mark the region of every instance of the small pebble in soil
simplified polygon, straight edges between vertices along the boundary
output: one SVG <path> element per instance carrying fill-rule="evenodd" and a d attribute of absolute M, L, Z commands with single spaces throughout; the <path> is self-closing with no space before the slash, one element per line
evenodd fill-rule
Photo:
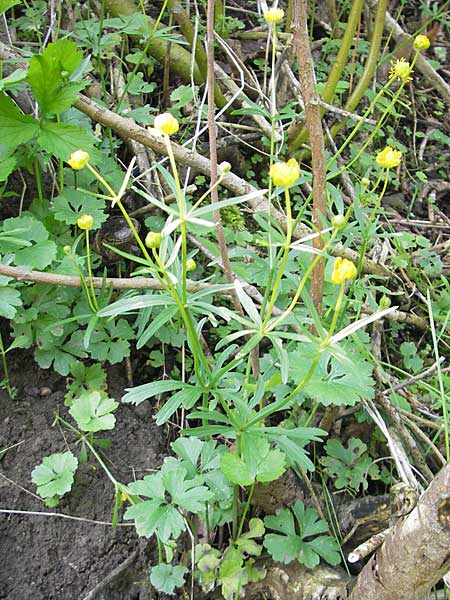
<path fill-rule="evenodd" d="M 39 393 L 41 397 L 45 397 L 51 395 L 52 391 L 51 388 L 47 387 L 41 387 Z"/>

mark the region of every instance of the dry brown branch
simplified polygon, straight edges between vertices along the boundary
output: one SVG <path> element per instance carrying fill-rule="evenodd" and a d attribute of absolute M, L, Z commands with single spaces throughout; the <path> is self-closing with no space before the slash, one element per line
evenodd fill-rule
<path fill-rule="evenodd" d="M 314 67 L 309 43 L 308 20 L 308 4 L 306 0 L 294 0 L 293 7 L 293 27 L 294 43 L 296 48 L 299 76 L 305 108 L 306 126 L 309 132 L 311 148 L 313 180 L 313 224 L 317 230 L 321 230 L 325 222 L 326 208 L 326 168 L 325 151 L 319 99 L 316 91 Z M 324 272 L 325 260 L 320 260 L 312 272 L 311 285 L 311 296 L 315 306 L 320 315 L 323 292 Z M 316 237 L 313 242 L 314 247 L 320 250 L 324 247 L 322 237 Z"/>
<path fill-rule="evenodd" d="M 76 276 L 71 276 L 53 273 L 49 273 L 11 266 L 0 263 L 0 275 L 5 275 L 20 281 L 27 281 L 51 285 L 60 285 L 70 287 L 81 287 L 80 277 Z M 159 290 L 166 289 L 157 279 L 140 277 L 128 278 L 108 278 L 93 277 L 93 284 L 95 288 L 100 288 L 104 285 L 113 289 L 130 290 L 140 289 Z M 210 288 L 210 284 L 188 282 L 187 288 L 189 292 L 194 292 Z M 230 290 L 223 290 L 215 293 L 221 295 L 231 295 Z M 86 277 L 86 284 L 89 285 L 89 281 Z"/>
<path fill-rule="evenodd" d="M 395 525 L 382 546 L 368 562 L 358 577 L 349 600 L 423 600 L 429 590 L 449 571 L 450 565 L 450 461 L 434 479 L 411 513 Z"/>

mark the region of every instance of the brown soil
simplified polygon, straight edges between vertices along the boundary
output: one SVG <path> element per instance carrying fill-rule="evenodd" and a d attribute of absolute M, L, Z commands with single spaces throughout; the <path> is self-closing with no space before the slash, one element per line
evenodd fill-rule
<path fill-rule="evenodd" d="M 26 514 L 0 514 L 0 599 L 16 600 L 146 600 L 153 597 L 148 580 L 148 566 L 154 550 L 153 543 L 138 539 L 133 527 L 104 525 L 55 517 Z M 0 392 L 0 509 L 51 512 L 107 522 L 111 522 L 114 499 L 113 487 L 101 468 L 92 459 L 78 469 L 72 492 L 66 495 L 57 508 L 48 509 L 34 493 L 35 487 L 31 481 L 31 472 L 44 456 L 70 448 L 76 455 L 79 451 L 70 433 L 52 425 L 56 411 L 65 416 L 64 379 L 50 372 L 39 370 L 29 355 L 15 351 L 14 362 L 17 373 L 12 378 L 18 389 L 17 399 L 11 401 L 4 392 Z M 113 447 L 102 453 L 111 471 L 118 480 L 126 483 L 159 466 L 164 452 L 163 430 L 155 425 L 149 410 L 149 403 L 136 408 L 123 405 L 116 411 L 117 427 L 108 435 Z M 111 396 L 120 399 L 125 384 L 119 369 L 109 374 Z"/>

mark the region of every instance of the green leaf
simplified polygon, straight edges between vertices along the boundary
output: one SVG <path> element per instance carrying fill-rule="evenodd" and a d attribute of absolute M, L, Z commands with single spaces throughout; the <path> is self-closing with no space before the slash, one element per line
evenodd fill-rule
<path fill-rule="evenodd" d="M 106 201 L 99 198 L 95 198 L 79 190 L 66 188 L 63 193 L 55 198 L 51 210 L 58 221 L 62 221 L 69 225 L 75 225 L 79 217 L 84 214 L 89 214 L 94 218 L 93 230 L 97 229 L 107 220 L 108 216 L 105 212 Z"/>
<path fill-rule="evenodd" d="M 188 384 L 175 380 L 164 380 L 160 381 L 155 381 L 135 387 L 131 389 L 127 389 L 126 393 L 122 399 L 122 402 L 138 405 L 147 399 L 167 392 L 182 388 Z"/>
<path fill-rule="evenodd" d="M 136 530 L 139 536 L 150 538 L 156 532 L 162 542 L 167 542 L 170 538 L 177 539 L 181 533 L 185 530 L 185 523 L 181 514 L 177 511 L 175 507 L 166 504 L 157 499 L 140 502 L 132 506 L 127 509 L 124 515 L 124 519 L 134 519 Z"/>
<path fill-rule="evenodd" d="M 31 247 L 21 249 L 16 252 L 14 261 L 17 266 L 25 266 L 33 268 L 33 269 L 42 270 L 49 265 L 56 259 L 57 249 L 56 243 L 50 240 L 46 240 L 35 244 Z"/>
<path fill-rule="evenodd" d="M 81 430 L 89 432 L 94 432 L 113 429 L 115 425 L 115 417 L 112 413 L 118 406 L 118 402 L 111 399 L 103 397 L 101 393 L 97 391 L 84 393 L 74 401 L 69 411 L 72 417 L 74 418 Z"/>
<path fill-rule="evenodd" d="M 14 71 L 8 76 L 1 79 L 0 82 L 0 91 L 6 90 L 13 87 L 19 83 L 20 83 L 26 79 L 28 73 L 27 69 L 19 68 Z M 0 11 L 1 13 L 1 8 Z"/>
<path fill-rule="evenodd" d="M 303 388 L 306 395 L 326 406 L 331 404 L 338 405 L 353 405 L 365 398 L 374 398 L 374 382 L 371 376 L 372 366 L 366 360 L 356 353 L 336 345 L 332 345 L 322 351 L 316 368 L 312 376 Z M 316 344 L 305 343 L 292 353 L 290 361 L 290 371 L 291 379 L 297 384 L 304 380 L 319 350 Z"/>
<path fill-rule="evenodd" d="M 9 157 L 7 158 L 2 160 L 0 166 L 0 180 L 1 182 L 6 181 L 15 168 L 17 163 L 16 159 L 13 157 Z"/>
<path fill-rule="evenodd" d="M 248 486 L 254 483 L 254 479 L 250 474 L 246 464 L 234 453 L 228 451 L 222 456 L 221 463 L 221 468 L 226 479 L 235 485 Z"/>
<path fill-rule="evenodd" d="M 248 582 L 248 577 L 243 565 L 243 558 L 241 552 L 236 548 L 230 547 L 225 554 L 220 566 L 218 576 L 218 580 L 222 587 L 222 596 L 227 599 L 231 598 L 235 598 L 239 591 L 243 589 Z"/>
<path fill-rule="evenodd" d="M 343 447 L 341 440 L 335 439 L 328 440 L 325 448 L 327 455 L 319 460 L 325 468 L 325 472 L 330 476 L 334 483 L 336 489 L 348 488 L 358 492 L 361 485 L 365 491 L 368 486 L 367 478 L 369 474 L 376 479 L 379 475 L 379 470 L 377 466 L 366 452 L 367 446 L 360 440 L 356 438 L 351 438 L 348 443 L 348 448 Z"/>
<path fill-rule="evenodd" d="M 46 122 L 41 124 L 38 137 L 38 141 L 41 147 L 48 153 L 55 156 L 60 159 L 67 161 L 71 153 L 79 149 L 82 149 L 91 153 L 94 146 L 95 140 L 88 132 L 81 128 L 76 126 L 63 123 L 50 122 Z"/>
<path fill-rule="evenodd" d="M 181 565 L 173 566 L 175 565 L 162 563 L 151 568 L 150 582 L 157 591 L 170 595 L 174 595 L 174 590 L 182 586 L 185 582 L 184 575 L 189 571 L 186 567 Z"/>
<path fill-rule="evenodd" d="M 243 457 L 251 478 L 263 483 L 272 481 L 277 479 L 283 474 L 286 469 L 286 458 L 283 452 L 277 449 L 271 449 L 269 442 L 263 436 L 256 434 L 250 434 L 246 433 L 241 436 L 242 451 Z"/>
<path fill-rule="evenodd" d="M 276 530 L 277 534 L 266 534 L 263 544 L 271 555 L 274 560 L 285 563 L 289 563 L 296 559 L 310 569 L 315 568 L 319 563 L 321 557 L 332 565 L 337 565 L 341 561 L 336 540 L 330 536 L 321 535 L 311 540 L 312 536 L 325 532 L 328 528 L 327 524 L 318 517 L 317 511 L 311 508 L 305 509 L 304 505 L 299 499 L 292 508 L 278 511 L 276 515 L 269 515 L 264 518 L 264 524 L 267 529 Z M 297 522 L 297 529 L 294 520 L 294 515 Z"/>
<path fill-rule="evenodd" d="M 16 307 L 22 306 L 22 301 L 20 292 L 12 286 L 2 285 L 0 288 L 0 316 L 11 319 L 16 315 L 17 311 Z"/>
<path fill-rule="evenodd" d="M 162 470 L 162 478 L 165 489 L 172 496 L 172 503 L 195 514 L 203 511 L 208 500 L 214 496 L 205 485 L 198 485 L 198 479 L 184 479 L 187 475 L 184 467 L 176 469 Z"/>
<path fill-rule="evenodd" d="M 29 84 L 43 114 L 59 114 L 72 106 L 81 90 L 85 87 L 86 83 L 82 82 L 70 82 L 64 72 L 70 74 L 80 65 L 82 58 L 82 53 L 73 41 L 66 39 L 60 39 L 53 43 L 48 44 L 43 53 L 32 57 L 29 64 L 28 77 Z"/>
<path fill-rule="evenodd" d="M 130 483 L 128 487 L 132 493 L 141 496 L 146 496 L 151 499 L 143 501 L 127 509 L 125 519 L 134 519 L 138 534 L 149 537 L 156 532 L 160 539 L 165 542 L 172 538 L 176 539 L 185 529 L 185 523 L 179 508 L 195 513 L 203 512 L 206 504 L 213 496 L 206 486 L 202 485 L 202 478 L 187 479 L 187 471 L 179 462 L 172 458 L 165 461 L 159 473 L 144 477 L 143 480 Z"/>
<path fill-rule="evenodd" d="M 74 479 L 74 474 L 78 466 L 78 462 L 75 456 L 69 451 L 64 453 L 56 453 L 46 457 L 42 461 L 32 472 L 32 480 L 37 486 L 37 492 L 42 498 L 61 497 L 71 489 Z"/>
<path fill-rule="evenodd" d="M 186 409 L 189 409 L 193 407 L 202 394 L 203 390 L 199 387 L 186 385 L 167 400 L 156 416 L 156 423 L 158 426 L 167 422 L 180 406 Z"/>
<path fill-rule="evenodd" d="M 39 122 L 30 116 L 22 114 L 19 109 L 9 97 L 2 92 L 0 95 L 0 128 L 2 133 L 1 140 L 2 144 L 15 148 L 21 144 L 28 142 L 39 132 Z"/>
<path fill-rule="evenodd" d="M 39 221 L 29 214 L 24 213 L 19 217 L 7 219 L 2 223 L 4 233 L 11 232 L 15 234 L 15 238 L 4 237 L 0 238 L 0 252 L 5 253 L 10 252 L 15 253 L 13 260 L 14 264 L 41 270 L 50 264 L 55 260 L 57 251 L 56 244 L 52 241 L 48 240 L 48 233 L 44 225 Z"/>
<path fill-rule="evenodd" d="M 9 9 L 21 3 L 21 0 L 0 0 L 0 15 L 7 11 Z"/>

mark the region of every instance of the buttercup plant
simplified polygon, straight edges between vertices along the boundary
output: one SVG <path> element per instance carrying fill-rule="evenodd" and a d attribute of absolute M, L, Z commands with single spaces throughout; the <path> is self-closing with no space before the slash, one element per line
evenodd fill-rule
<path fill-rule="evenodd" d="M 214 209 L 235 208 L 253 197 L 267 195 L 269 210 L 255 215 L 258 231 L 249 230 L 234 242 L 230 256 L 237 275 L 232 285 L 219 282 L 213 242 L 209 236 L 214 229 L 213 207 L 208 204 L 209 194 L 229 179 L 230 162 L 218 164 L 218 178 L 213 188 L 192 198 L 183 192 L 172 140 L 180 130 L 176 109 L 155 116 L 151 130 L 165 146 L 170 166 L 157 165 L 176 202 L 166 203 L 130 185 L 134 164 L 132 160 L 121 183 L 113 183 L 108 170 L 93 165 L 87 146 L 72 153 L 66 163 L 76 172 L 84 169 L 94 176 L 101 192 L 79 191 L 119 209 L 135 239 L 140 253 L 116 249 L 118 255 L 136 263 L 135 275 L 154 276 L 153 290 L 129 291 L 107 306 L 94 285 L 90 236 L 99 219 L 94 207 L 80 209 L 76 224 L 82 235 L 62 250 L 77 266 L 92 318 L 82 335 L 86 349 L 96 322 L 115 324 L 115 318 L 131 329 L 132 317 L 139 351 L 159 337 L 183 356 L 173 369 L 164 355 L 149 360 L 154 372 L 160 367 L 165 375 L 127 390 L 122 402 L 137 405 L 149 399 L 158 399 L 157 426 L 179 421 L 179 436 L 172 445 L 173 454 L 154 472 L 127 484 L 115 479 L 98 450 L 94 432 L 113 429 L 116 402 L 106 396 L 104 377 L 99 389 L 78 387 L 70 396 L 70 414 L 77 426 L 58 416 L 58 422 L 71 430 L 82 444 L 81 463 L 89 452 L 105 471 L 115 489 L 114 524 L 124 508 L 124 519 L 133 521 L 139 535 L 157 540 L 159 565 L 152 569 L 151 584 L 170 594 L 185 582 L 186 566 L 171 564 L 181 547 L 179 540 L 187 532 L 195 549 L 195 575 L 206 594 L 220 585 L 224 598 L 237 598 L 246 583 L 264 576 L 256 561 L 264 547 L 275 560 L 296 560 L 313 569 L 322 557 L 332 565 L 339 561 L 336 541 L 327 535 L 309 539 L 308 524 L 315 534 L 327 532 L 327 524 L 299 501 L 275 515 L 251 519 L 256 487 L 276 481 L 291 467 L 304 474 L 315 469 L 306 447 L 312 442 L 321 443 L 327 431 L 313 427 L 318 410 L 329 407 L 351 406 L 374 395 L 370 363 L 357 352 L 357 343 L 349 336 L 395 309 L 380 301 L 381 312 L 351 322 L 343 307 L 345 299 L 353 302 L 358 313 L 364 303 L 355 296 L 364 286 L 361 273 L 373 225 L 394 169 L 401 173 L 403 153 L 389 145 L 362 161 L 354 198 L 343 200 L 340 187 L 328 185 L 329 207 L 319 224 L 311 219 L 310 198 L 304 190 L 312 180 L 307 164 L 287 153 L 283 134 L 275 135 L 277 121 L 283 123 L 275 103 L 277 26 L 284 17 L 283 9 L 272 7 L 263 14 L 272 46 L 270 108 L 261 112 L 271 125 L 270 149 L 264 173 L 256 174 L 269 186 L 239 197 L 220 199 Z M 387 83 L 378 90 L 364 114 L 328 162 L 327 182 L 352 167 L 376 136 L 410 79 L 419 51 L 429 48 L 429 39 L 422 35 L 415 38 L 412 61 L 395 60 Z M 144 223 L 151 230 L 140 235 L 122 199 L 128 187 L 159 210 Z M 65 456 L 50 497 L 40 467 L 35 483 L 55 502 L 72 486 L 75 459 Z M 351 158 L 335 169 L 334 162 L 343 153 L 381 99 L 384 103 L 379 120 Z M 312 303 L 309 289 L 313 271 L 321 260 L 327 265 L 322 306 Z M 85 240 L 88 278 L 82 274 L 75 256 L 77 242 Z M 216 529 L 229 524 L 221 548 L 212 547 Z M 270 210 L 273 202 L 282 207 L 286 219 L 277 223 Z M 213 256 L 209 265 L 199 263 L 203 245 Z M 357 240 L 359 259 L 351 260 L 349 241 Z M 302 239 L 294 239 L 297 225 L 310 228 Z M 231 308 L 230 293 L 237 297 L 243 312 Z M 193 251 L 188 244 L 191 233 L 200 240 Z M 323 243 L 319 251 L 311 242 L 319 237 Z M 248 250 L 249 262 L 235 260 Z M 283 551 L 288 541 L 297 551 Z M 170 341 L 172 329 L 181 342 Z M 76 307 L 85 304 L 82 296 Z"/>

